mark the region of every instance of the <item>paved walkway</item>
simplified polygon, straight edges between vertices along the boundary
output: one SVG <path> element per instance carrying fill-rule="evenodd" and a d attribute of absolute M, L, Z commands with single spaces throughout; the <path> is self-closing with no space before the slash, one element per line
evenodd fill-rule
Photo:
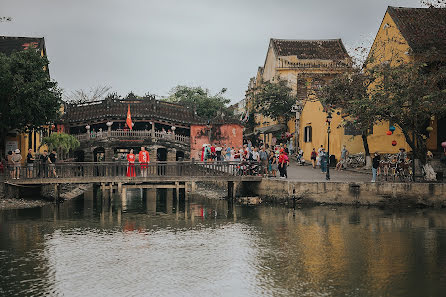
<path fill-rule="evenodd" d="M 313 169 L 311 165 L 302 166 L 296 165 L 298 163 L 292 162 L 288 168 L 288 180 L 299 181 L 303 181 L 316 182 L 326 181 L 326 174 L 321 172 L 320 168 Z M 363 173 L 356 172 L 343 170 L 341 171 L 337 171 L 333 168 L 330 168 L 330 182 L 370 182 L 372 177 L 371 169 L 369 173 L 366 171 Z"/>

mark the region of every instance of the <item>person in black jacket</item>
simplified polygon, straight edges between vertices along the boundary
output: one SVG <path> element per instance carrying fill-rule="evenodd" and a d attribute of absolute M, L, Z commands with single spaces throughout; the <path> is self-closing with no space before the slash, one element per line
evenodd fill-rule
<path fill-rule="evenodd" d="M 376 181 L 377 173 L 379 167 L 380 161 L 380 157 L 378 153 L 376 151 L 375 153 L 372 162 L 372 178 L 371 182 L 375 182 Z"/>

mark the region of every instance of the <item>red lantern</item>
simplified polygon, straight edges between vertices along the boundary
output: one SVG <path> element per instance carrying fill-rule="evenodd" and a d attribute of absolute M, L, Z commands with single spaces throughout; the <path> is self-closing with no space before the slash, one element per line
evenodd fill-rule
<path fill-rule="evenodd" d="M 392 142 L 392 146 L 396 146 L 397 144 L 397 143 L 394 139 Z"/>
<path fill-rule="evenodd" d="M 441 146 L 446 149 L 446 141 L 444 142 L 443 143 L 442 141 Z"/>
<path fill-rule="evenodd" d="M 392 135 L 392 132 L 391 131 L 387 131 L 386 134 L 388 135 Z"/>

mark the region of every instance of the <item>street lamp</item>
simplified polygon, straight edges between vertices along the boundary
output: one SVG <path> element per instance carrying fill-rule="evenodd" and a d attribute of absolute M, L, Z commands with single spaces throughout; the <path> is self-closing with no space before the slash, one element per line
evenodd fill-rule
<path fill-rule="evenodd" d="M 330 171 L 329 173 L 330 165 L 330 138 L 331 128 L 330 126 L 332 119 L 331 111 L 330 113 L 329 111 L 326 120 L 327 124 L 328 123 L 327 133 L 328 137 L 327 154 L 328 155 L 327 166 L 326 176 L 326 180 L 330 180 Z"/>

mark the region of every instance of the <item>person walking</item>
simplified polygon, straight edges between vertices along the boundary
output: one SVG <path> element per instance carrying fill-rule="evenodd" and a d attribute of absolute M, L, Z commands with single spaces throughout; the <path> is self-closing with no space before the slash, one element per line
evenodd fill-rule
<path fill-rule="evenodd" d="M 14 153 L 12 156 L 12 160 L 14 168 L 13 179 L 20 179 L 20 172 L 22 156 L 21 156 L 19 148 L 14 151 Z"/>
<path fill-rule="evenodd" d="M 44 150 L 42 155 L 40 157 L 40 163 L 41 163 L 40 167 L 41 167 L 39 171 L 39 176 L 44 177 L 48 177 L 48 154 L 46 150 Z"/>
<path fill-rule="evenodd" d="M 316 167 L 316 160 L 318 155 L 316 151 L 315 152 L 315 148 L 314 147 L 311 153 L 311 160 L 313 169 L 317 168 Z"/>
<path fill-rule="evenodd" d="M 262 146 L 261 150 L 259 153 L 259 158 L 261 163 L 263 175 L 266 177 L 268 173 L 268 154 L 266 151 L 264 146 Z"/>
<path fill-rule="evenodd" d="M 343 145 L 343 147 L 341 151 L 341 156 L 340 160 L 336 165 L 336 170 L 340 171 L 344 166 L 345 168 L 346 160 L 347 156 L 348 158 L 348 150 L 347 150 L 345 145 Z"/>
<path fill-rule="evenodd" d="M 321 165 L 321 158 L 322 152 L 324 149 L 322 145 L 321 145 L 317 152 L 317 160 L 316 158 L 317 162 L 316 165 L 319 166 Z"/>
<path fill-rule="evenodd" d="M 30 149 L 28 150 L 27 159 L 27 178 L 32 178 L 34 174 L 33 175 L 34 167 L 34 163 L 35 159 L 32 153 L 32 149 Z"/>
<path fill-rule="evenodd" d="M 377 174 L 378 169 L 380 164 L 380 157 L 378 153 L 376 151 L 372 160 L 372 178 L 371 182 L 373 183 L 376 182 Z"/>
<path fill-rule="evenodd" d="M 231 154 L 232 156 L 231 151 L 231 147 L 229 146 L 227 146 L 226 151 L 226 161 L 232 161 Z M 233 153 L 233 149 L 232 147 L 232 151 Z"/>
<path fill-rule="evenodd" d="M 283 178 L 287 178 L 287 167 L 289 163 L 289 160 L 287 155 L 284 149 L 281 149 L 278 162 L 279 164 L 280 177 Z"/>
<path fill-rule="evenodd" d="M 321 171 L 322 173 L 326 173 L 327 169 L 328 155 L 326 154 L 324 149 L 322 147 L 322 150 L 320 152 L 320 165 Z"/>
<path fill-rule="evenodd" d="M 9 175 L 11 179 L 14 179 L 14 162 L 12 161 L 13 153 L 12 151 L 8 151 L 7 158 L 7 170 L 9 171 Z"/>
<path fill-rule="evenodd" d="M 222 150 L 224 149 L 220 146 L 216 145 L 215 149 L 216 157 L 216 161 L 220 162 L 223 161 L 222 154 Z"/>
<path fill-rule="evenodd" d="M 274 152 L 271 152 L 270 156 L 271 172 L 271 173 L 273 177 L 276 177 L 276 173 L 278 170 L 278 160 Z"/>
<path fill-rule="evenodd" d="M 146 151 L 145 147 L 141 147 L 141 149 L 138 155 L 138 159 L 140 163 L 141 171 L 141 176 L 143 177 L 147 177 L 148 175 L 148 164 L 150 161 L 150 159 L 148 151 Z"/>
<path fill-rule="evenodd" d="M 49 174 L 52 175 L 54 176 L 52 177 L 57 177 L 56 168 L 57 154 L 55 150 L 53 149 L 51 153 L 50 153 L 48 157 L 49 169 Z"/>
<path fill-rule="evenodd" d="M 131 148 L 129 154 L 127 154 L 128 165 L 127 172 L 127 177 L 134 177 L 136 176 L 135 171 L 135 156 L 133 152 L 133 148 L 132 150 Z"/>

